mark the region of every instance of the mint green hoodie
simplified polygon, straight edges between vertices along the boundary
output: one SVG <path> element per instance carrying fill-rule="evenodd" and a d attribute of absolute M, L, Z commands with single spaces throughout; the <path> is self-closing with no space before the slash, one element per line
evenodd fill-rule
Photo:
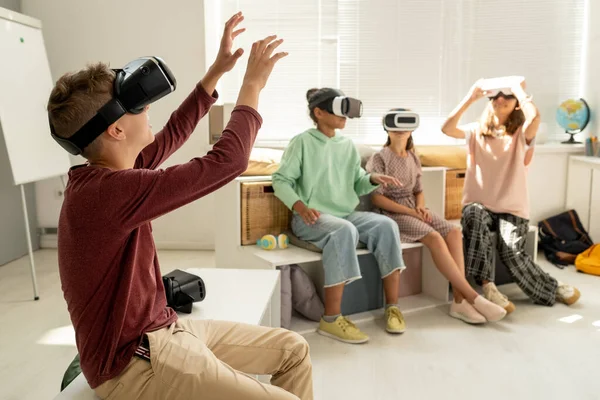
<path fill-rule="evenodd" d="M 290 210 L 299 199 L 309 207 L 321 212 L 339 217 L 345 217 L 354 211 L 359 202 L 359 197 L 375 190 L 377 186 L 371 184 L 370 177 L 361 166 L 360 155 L 351 140 L 338 134 L 331 139 L 317 129 L 312 128 L 292 139 L 284 153 L 278 170 L 273 174 L 272 178 L 275 194 Z"/>

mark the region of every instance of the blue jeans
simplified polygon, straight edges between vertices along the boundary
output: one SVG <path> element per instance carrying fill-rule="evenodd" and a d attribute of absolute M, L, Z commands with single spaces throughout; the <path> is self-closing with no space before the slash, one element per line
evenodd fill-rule
<path fill-rule="evenodd" d="M 323 262 L 325 278 L 325 287 L 335 286 L 344 283 L 348 283 L 361 278 L 360 270 L 356 251 L 356 247 L 359 241 L 367 245 L 368 250 L 373 253 L 378 263 L 382 278 L 384 278 L 396 270 L 403 270 L 405 266 L 403 259 L 399 231 L 396 222 L 386 216 L 369 212 L 354 212 L 345 218 L 341 218 L 326 214 L 322 214 L 314 225 L 307 225 L 299 215 L 295 214 L 291 223 L 292 230 L 299 239 L 310 242 L 323 250 Z"/>

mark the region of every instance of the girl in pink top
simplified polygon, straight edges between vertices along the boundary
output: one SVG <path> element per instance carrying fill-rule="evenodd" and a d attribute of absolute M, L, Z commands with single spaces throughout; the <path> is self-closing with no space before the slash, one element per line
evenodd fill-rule
<path fill-rule="evenodd" d="M 541 269 L 525 251 L 525 241 L 529 226 L 529 205 L 526 167 L 531 160 L 534 142 L 540 122 L 539 113 L 530 96 L 525 93 L 525 81 L 511 89 L 512 95 L 506 95 L 500 92 L 490 100 L 479 122 L 461 127 L 457 126 L 462 115 L 470 105 L 486 95 L 477 81 L 467 95 L 451 114 L 441 129 L 446 135 L 456 138 L 465 138 L 468 146 L 467 168 L 464 187 L 462 224 L 465 247 L 465 262 L 467 274 L 483 285 L 484 294 L 487 299 L 503 307 L 510 313 L 515 309 L 514 304 L 498 291 L 494 283 L 493 246 L 490 232 L 497 231 L 497 248 L 501 261 L 506 265 L 512 278 L 535 303 L 549 306 L 559 301 L 569 305 L 577 301 L 580 295 L 576 288 L 559 282 Z"/>

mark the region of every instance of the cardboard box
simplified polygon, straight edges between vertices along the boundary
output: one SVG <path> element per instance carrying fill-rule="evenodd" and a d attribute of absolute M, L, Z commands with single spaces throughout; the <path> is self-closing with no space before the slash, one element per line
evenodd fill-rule
<path fill-rule="evenodd" d="M 213 105 L 209 112 L 209 144 L 213 144 L 217 142 L 222 135 L 222 133 L 228 123 L 235 104 L 231 103 L 226 103 L 219 105 Z"/>

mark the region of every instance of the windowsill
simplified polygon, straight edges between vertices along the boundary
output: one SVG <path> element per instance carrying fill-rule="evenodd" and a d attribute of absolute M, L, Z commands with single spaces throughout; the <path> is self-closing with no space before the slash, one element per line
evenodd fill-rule
<path fill-rule="evenodd" d="M 569 153 L 567 154 L 584 154 L 585 150 L 585 146 L 582 144 L 565 144 L 558 142 L 549 142 L 545 143 L 539 143 L 535 145 L 535 154 Z M 284 150 L 287 146 L 287 142 L 264 141 L 262 142 L 257 142 L 254 147 L 261 148 L 266 148 Z M 372 144 L 373 145 L 365 144 L 363 146 L 368 146 L 377 150 L 381 149 L 382 145 Z M 464 147 L 464 144 L 447 144 L 442 146 L 455 147 Z M 441 145 L 425 144 L 418 145 L 417 143 L 416 148 L 434 146 L 439 146 Z M 212 145 L 207 145 L 206 151 L 212 150 Z"/>
<path fill-rule="evenodd" d="M 547 142 L 549 143 L 537 144 L 535 146 L 535 153 L 547 154 L 552 153 L 579 153 L 583 154 L 585 150 L 585 146 L 582 144 L 563 144 L 559 142 Z"/>

